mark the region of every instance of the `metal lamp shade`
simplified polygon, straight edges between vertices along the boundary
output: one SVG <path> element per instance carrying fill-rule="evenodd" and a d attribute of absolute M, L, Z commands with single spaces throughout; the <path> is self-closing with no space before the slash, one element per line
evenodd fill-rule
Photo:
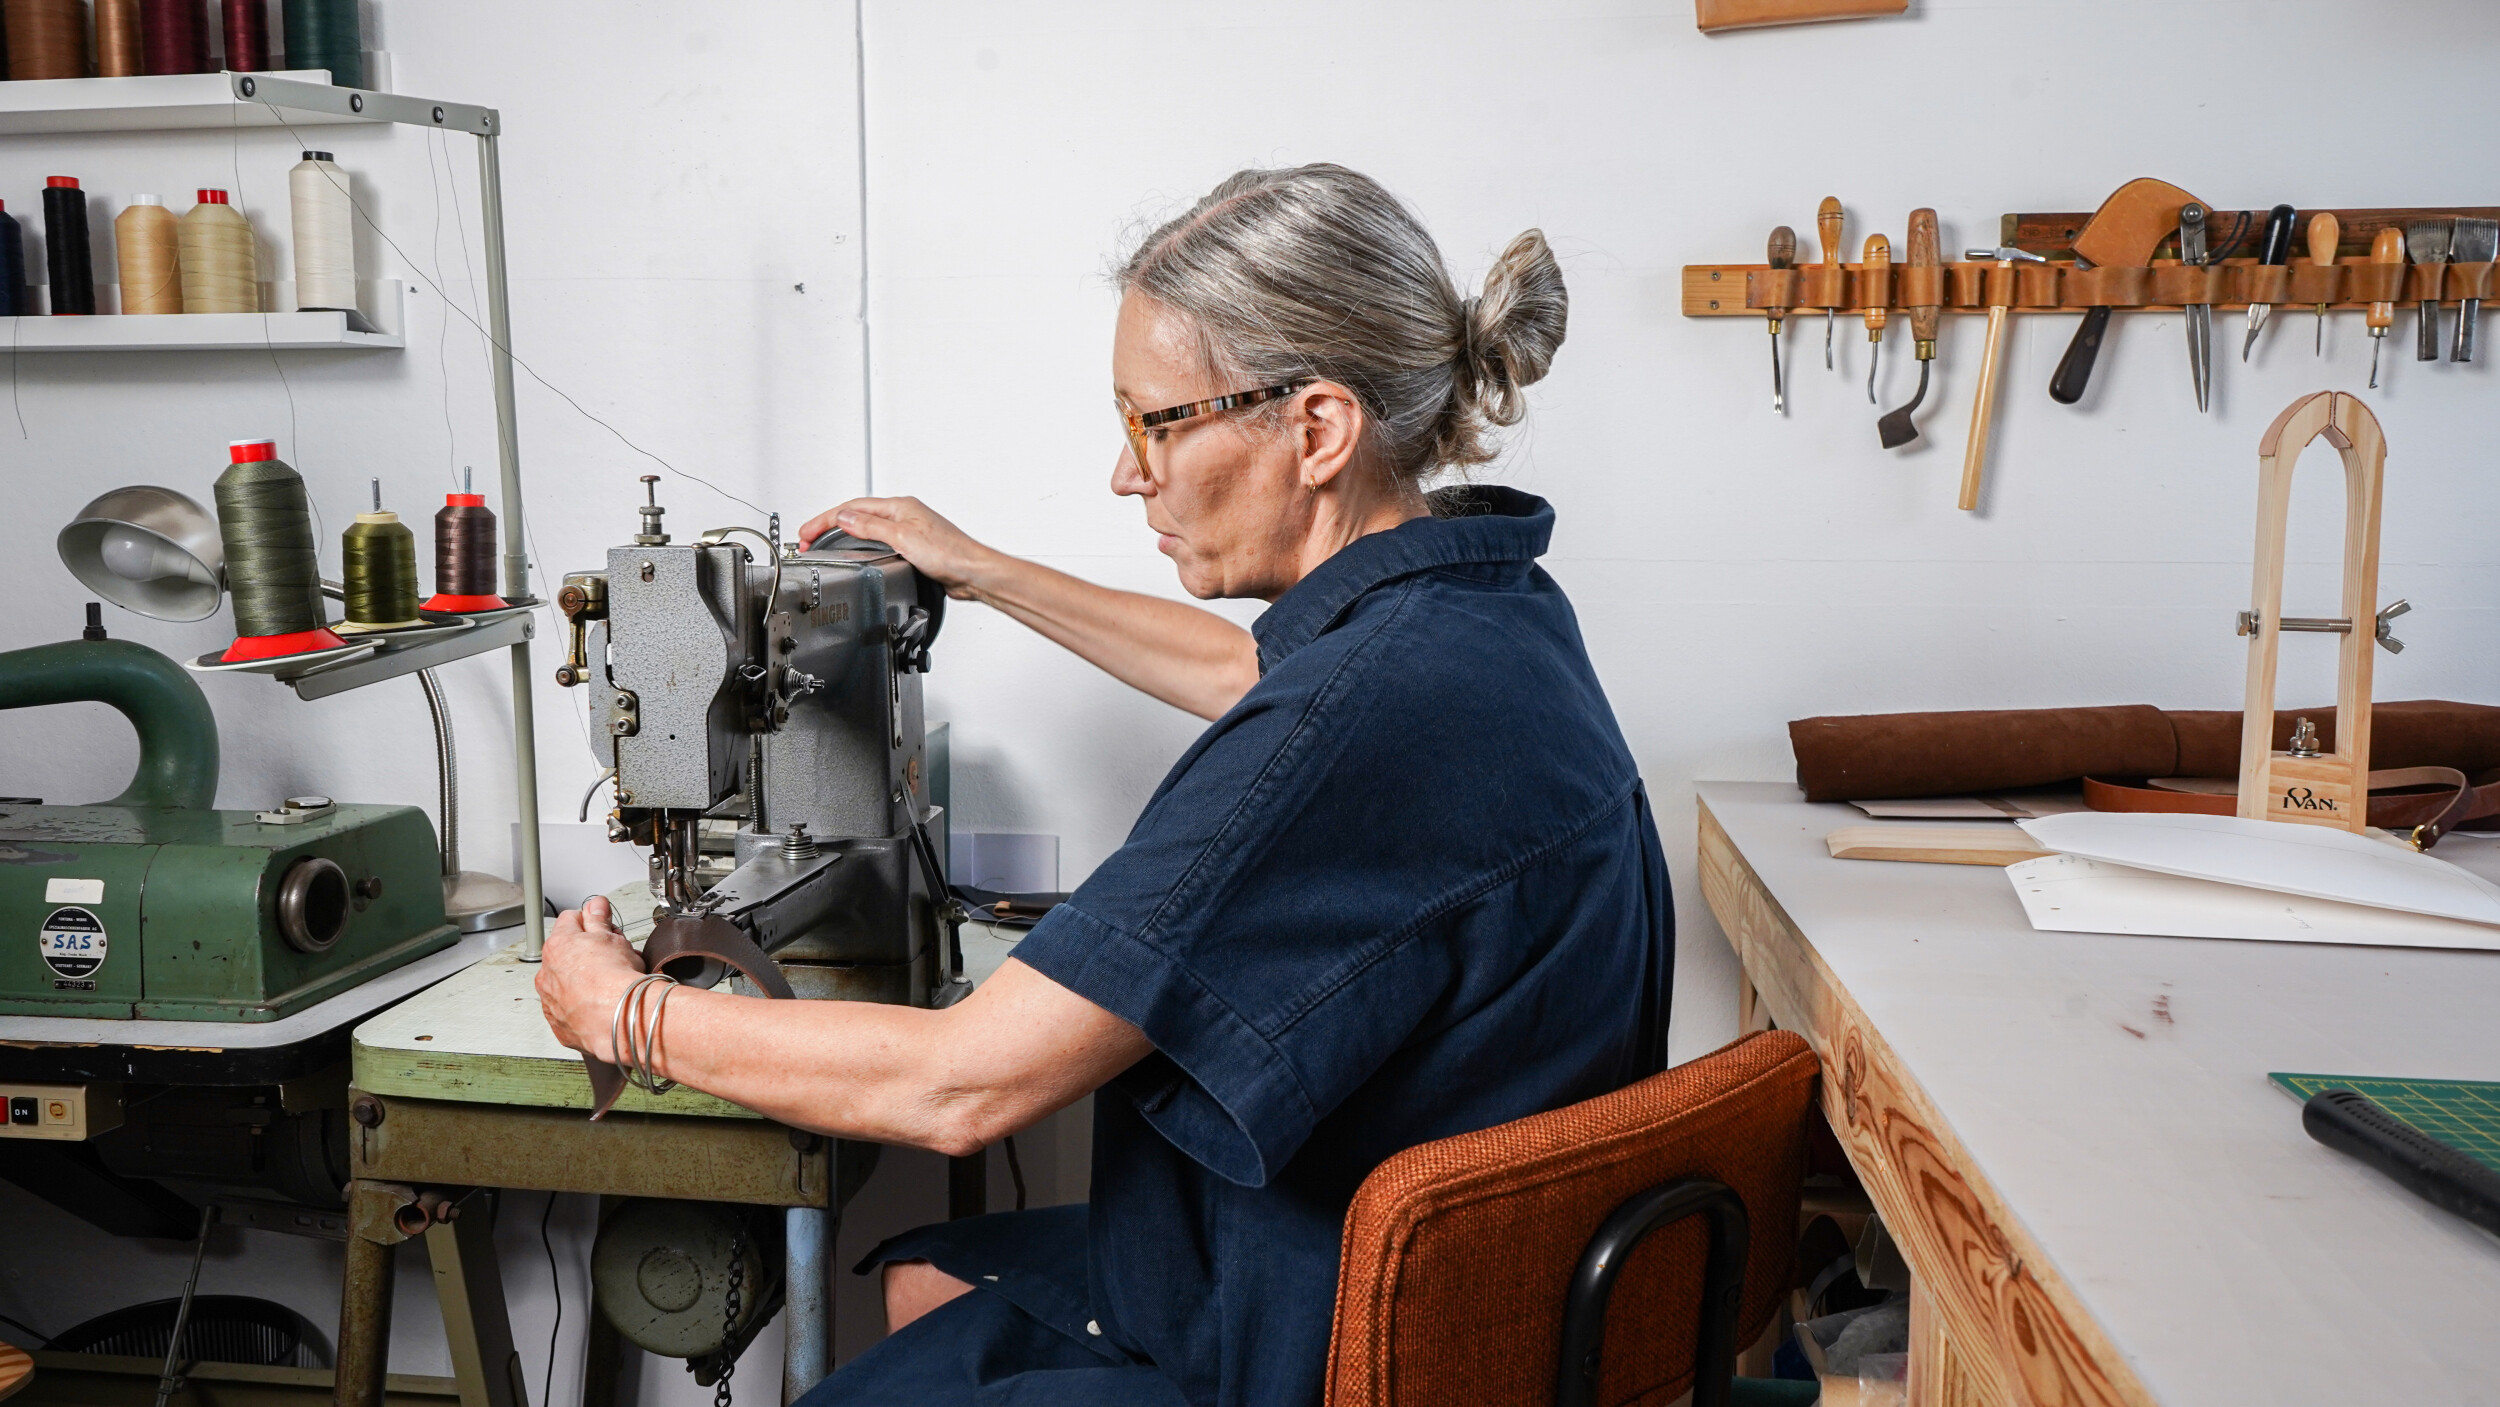
<path fill-rule="evenodd" d="M 136 613 L 168 621 L 194 621 L 215 614 L 224 594 L 222 545 L 215 516 L 185 495 L 166 488 L 141 485 L 112 490 L 91 502 L 56 538 L 63 563 L 80 582 L 100 596 Z"/>

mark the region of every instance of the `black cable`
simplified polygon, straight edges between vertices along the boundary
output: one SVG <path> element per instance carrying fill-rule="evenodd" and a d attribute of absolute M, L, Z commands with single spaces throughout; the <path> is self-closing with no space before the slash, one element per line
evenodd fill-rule
<path fill-rule="evenodd" d="M 0 1314 L 0 1323 L 16 1329 L 36 1341 L 28 1347 L 40 1351 L 49 1344 L 50 1338 L 21 1321 L 4 1314 Z"/>
<path fill-rule="evenodd" d="M 1015 1210 L 1020 1212 L 1027 1209 L 1027 1188 L 1014 1137 L 1011 1135 L 1004 1140 L 1006 1159 L 1015 1190 Z"/>
<path fill-rule="evenodd" d="M 563 1302 L 560 1274 L 549 1234 L 549 1222 L 559 1193 L 550 1191 L 543 1211 L 539 1228 L 542 1244 L 550 1270 L 551 1288 L 554 1300 L 554 1320 L 551 1326 L 540 1407 L 552 1407 L 552 1377 L 556 1360 L 556 1348 L 562 1320 Z"/>

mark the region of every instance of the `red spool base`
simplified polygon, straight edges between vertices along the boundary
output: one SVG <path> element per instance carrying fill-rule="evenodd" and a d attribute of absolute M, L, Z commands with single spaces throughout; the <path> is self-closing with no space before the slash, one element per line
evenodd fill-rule
<path fill-rule="evenodd" d="M 467 595 L 439 593 L 421 605 L 424 611 L 458 614 L 506 609 L 508 603 L 496 595 Z"/>
<path fill-rule="evenodd" d="M 250 662 L 345 648 L 348 643 L 326 627 L 312 630 L 275 635 L 238 637 L 220 657 L 220 663 Z"/>

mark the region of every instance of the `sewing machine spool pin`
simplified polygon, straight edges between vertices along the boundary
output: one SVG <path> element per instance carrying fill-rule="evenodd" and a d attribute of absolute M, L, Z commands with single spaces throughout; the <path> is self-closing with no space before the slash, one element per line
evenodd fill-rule
<path fill-rule="evenodd" d="M 2373 644 L 2400 651 L 2388 623 L 2411 608 L 2402 599 L 2375 613 L 2375 631 L 2367 637 L 2353 628 L 2376 600 L 2385 445 L 2379 421 L 2362 401 L 2344 392 L 2317 392 L 2293 402 L 2268 428 L 2260 443 L 2260 489 L 2251 608 L 2240 613 L 2239 633 L 2251 639 L 2243 720 L 2238 814 L 2245 818 L 2329 825 L 2360 832 L 2367 831 Z M 2342 590 L 2344 615 L 2330 618 L 2286 618 L 2281 607 L 2292 474 L 2303 449 L 2321 437 L 2337 450 L 2343 463 L 2346 495 Z M 2340 634 L 2334 751 L 2319 750 L 2314 726 L 2303 719 L 2288 751 L 2273 748 L 2279 643 L 2286 631 Z"/>

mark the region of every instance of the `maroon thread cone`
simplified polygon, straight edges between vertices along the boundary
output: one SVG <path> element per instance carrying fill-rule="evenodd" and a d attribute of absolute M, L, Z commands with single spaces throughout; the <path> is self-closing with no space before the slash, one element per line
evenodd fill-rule
<path fill-rule="evenodd" d="M 222 0 L 222 18 L 226 69 L 248 73 L 266 71 L 270 68 L 266 7 L 263 0 Z"/>

